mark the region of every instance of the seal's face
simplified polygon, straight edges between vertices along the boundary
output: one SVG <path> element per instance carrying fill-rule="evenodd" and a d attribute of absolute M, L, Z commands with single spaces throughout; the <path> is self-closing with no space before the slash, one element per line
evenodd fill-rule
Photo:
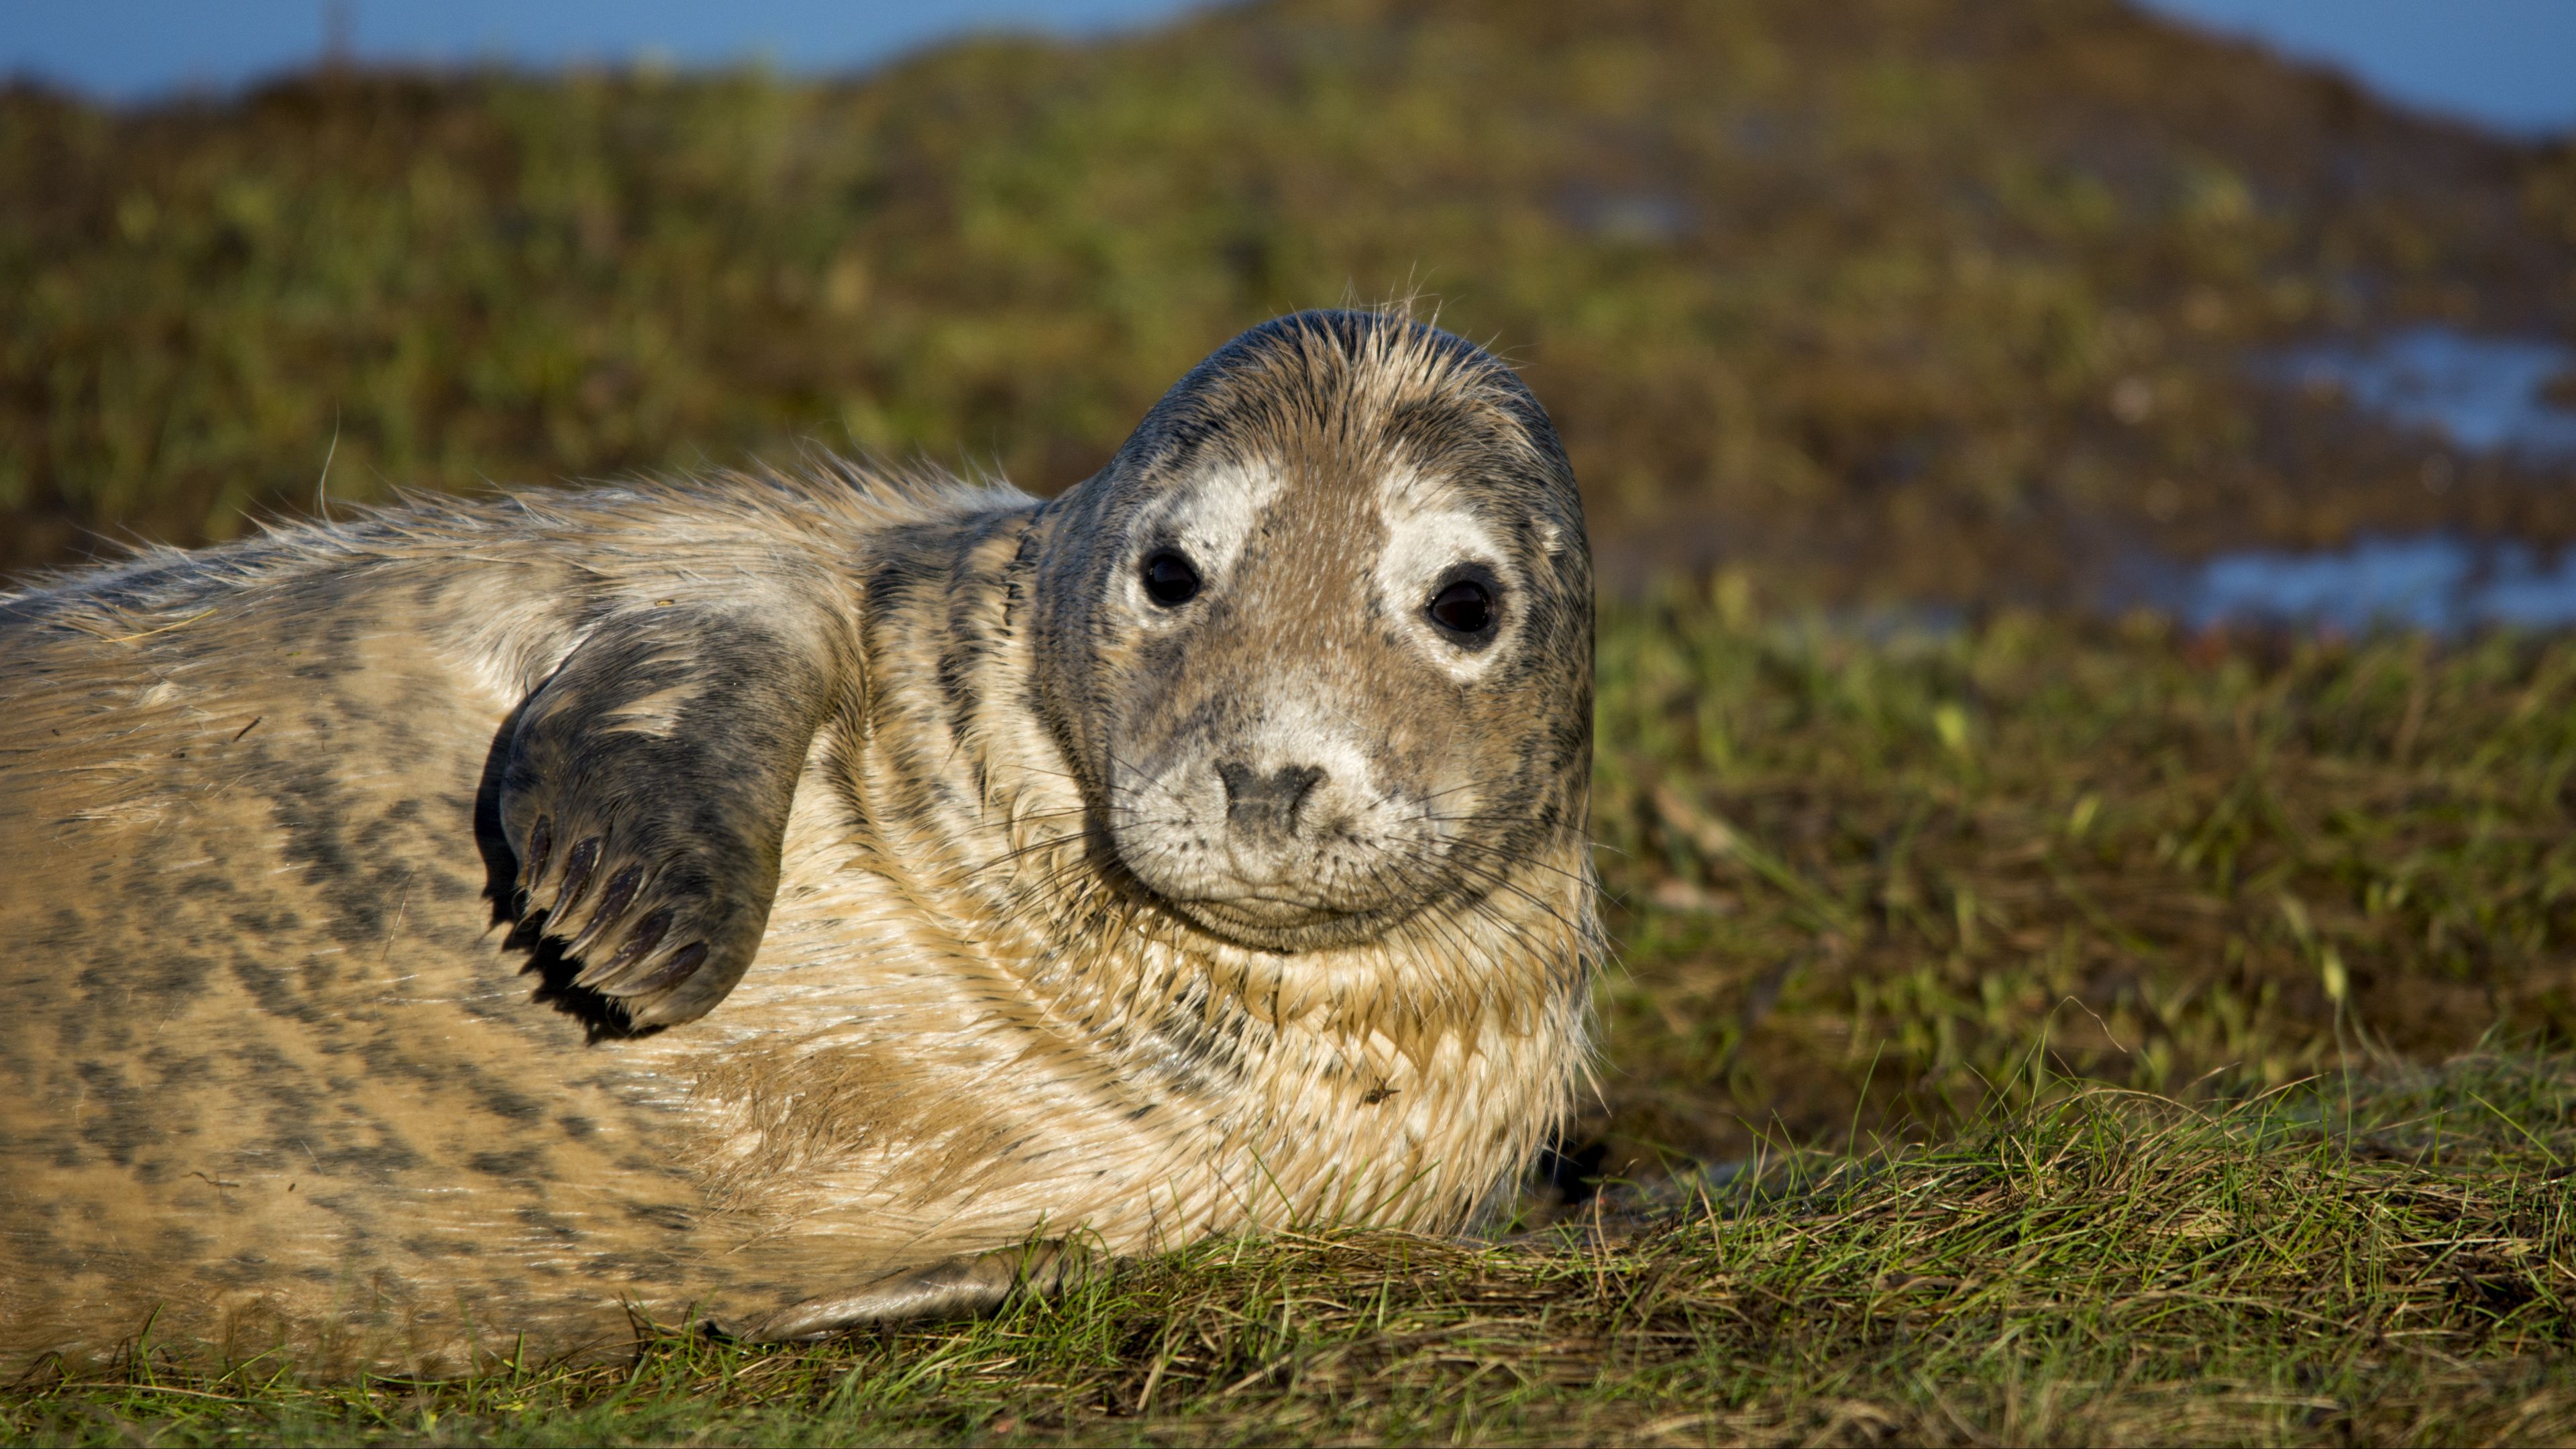
<path fill-rule="evenodd" d="M 1133 880 L 1199 927 L 1246 947 L 1293 952 L 1360 943 L 1431 907 L 1479 901 L 1582 822 L 1590 734 L 1590 572 L 1572 480 L 1542 411 L 1501 364 L 1458 339 L 1399 319 L 1344 313 L 1299 315 L 1248 334 L 1210 360 L 1165 399 L 1108 471 L 1076 492 L 1044 567 L 1078 575 L 1043 593 L 1080 602 L 1043 621 L 1063 669 L 1042 686 L 1098 803 L 1102 837 Z"/>

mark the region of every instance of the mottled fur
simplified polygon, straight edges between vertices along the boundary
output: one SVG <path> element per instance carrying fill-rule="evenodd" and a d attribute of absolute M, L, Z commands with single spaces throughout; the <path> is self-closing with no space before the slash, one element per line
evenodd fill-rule
<path fill-rule="evenodd" d="M 630 1309 L 773 1337 L 989 1302 L 1019 1277 L 1214 1233 L 1331 1215 L 1453 1229 L 1505 1191 L 1562 1112 L 1587 1050 L 1586 986 L 1599 950 L 1584 834 L 1590 725 L 1590 577 L 1573 485 L 1544 414 L 1499 363 L 1445 333 L 1369 313 L 1290 317 L 1242 337 L 1174 388 L 1105 472 L 1055 500 L 837 471 L 408 506 L 193 554 L 158 552 L 0 600 L 0 1359 L 109 1353 L 155 1314 L 154 1339 L 240 1353 L 284 1341 L 317 1363 L 453 1364 L 482 1348 L 568 1354 L 624 1341 Z M 1472 639 L 1421 622 L 1423 579 L 1470 566 L 1496 587 L 1499 624 Z M 1139 601 L 1135 571 L 1157 546 L 1202 552 L 1207 587 L 1184 608 Z"/>

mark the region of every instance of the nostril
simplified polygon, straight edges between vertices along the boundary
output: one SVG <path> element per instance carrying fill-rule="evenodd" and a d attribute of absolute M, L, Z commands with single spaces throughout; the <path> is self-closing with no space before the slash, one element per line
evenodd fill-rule
<path fill-rule="evenodd" d="M 1272 821 L 1282 824 L 1292 822 L 1299 806 L 1326 777 L 1326 772 L 1317 766 L 1286 766 L 1265 775 L 1243 764 L 1230 762 L 1216 766 L 1227 795 L 1230 818 L 1248 823 Z"/>
<path fill-rule="evenodd" d="M 1283 810 L 1292 812 L 1325 777 L 1325 771 L 1318 767 L 1308 766 L 1283 767 L 1273 775 L 1272 792 Z"/>

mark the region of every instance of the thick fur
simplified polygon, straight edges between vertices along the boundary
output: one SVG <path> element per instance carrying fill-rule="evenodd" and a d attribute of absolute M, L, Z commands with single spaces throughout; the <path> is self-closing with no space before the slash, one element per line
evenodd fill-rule
<path fill-rule="evenodd" d="M 194 554 L 156 553 L 0 600 L 0 1360 L 95 1358 L 135 1338 L 236 1355 L 284 1343 L 316 1365 L 453 1367 L 483 1352 L 569 1355 L 624 1343 L 633 1313 L 775 1338 L 984 1303 L 1109 1255 L 1319 1217 L 1457 1228 L 1491 1206 L 1559 1119 L 1587 1055 L 1587 986 L 1600 952 L 1587 850 L 1592 586 L 1574 485 L 1544 414 L 1506 368 L 1454 336 L 1374 313 L 1293 316 L 1244 335 L 1177 385 L 1104 472 L 1046 505 L 1011 491 L 832 471 L 409 506 Z M 1432 589 L 1470 575 L 1494 595 L 1493 625 L 1470 637 L 1425 621 Z M 1188 557 L 1203 586 L 1178 606 L 1146 596 L 1139 571 L 1158 551 Z"/>

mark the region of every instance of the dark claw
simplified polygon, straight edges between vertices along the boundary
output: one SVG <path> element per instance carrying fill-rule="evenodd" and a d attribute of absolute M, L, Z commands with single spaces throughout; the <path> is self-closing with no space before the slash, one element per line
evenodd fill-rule
<path fill-rule="evenodd" d="M 561 916 L 577 903 L 589 883 L 601 852 L 601 844 L 597 836 L 581 841 L 572 848 L 566 862 L 565 881 L 553 908 L 555 914 Z"/>
<path fill-rule="evenodd" d="M 604 898 L 593 919 L 603 924 L 614 920 L 632 900 L 641 881 L 643 870 L 642 865 L 628 865 L 609 880 Z"/>
<path fill-rule="evenodd" d="M 676 953 L 670 961 L 632 988 L 627 994 L 641 995 L 673 986 L 695 972 L 706 960 L 709 951 L 704 943 L 692 943 Z"/>
<path fill-rule="evenodd" d="M 641 959 L 652 951 L 661 941 L 671 925 L 673 913 L 666 909 L 647 916 L 611 962 L 611 970 L 617 970 Z"/>
<path fill-rule="evenodd" d="M 648 915 L 616 952 L 581 972 L 575 983 L 587 986 L 610 987 L 624 971 L 647 956 L 666 934 L 672 922 L 673 912 L 665 908 Z M 598 928 L 595 923 L 583 933 L 587 936 Z"/>
<path fill-rule="evenodd" d="M 524 877 L 526 885 L 532 890 L 544 880 L 553 844 L 552 817 L 540 816 L 530 831 Z"/>

